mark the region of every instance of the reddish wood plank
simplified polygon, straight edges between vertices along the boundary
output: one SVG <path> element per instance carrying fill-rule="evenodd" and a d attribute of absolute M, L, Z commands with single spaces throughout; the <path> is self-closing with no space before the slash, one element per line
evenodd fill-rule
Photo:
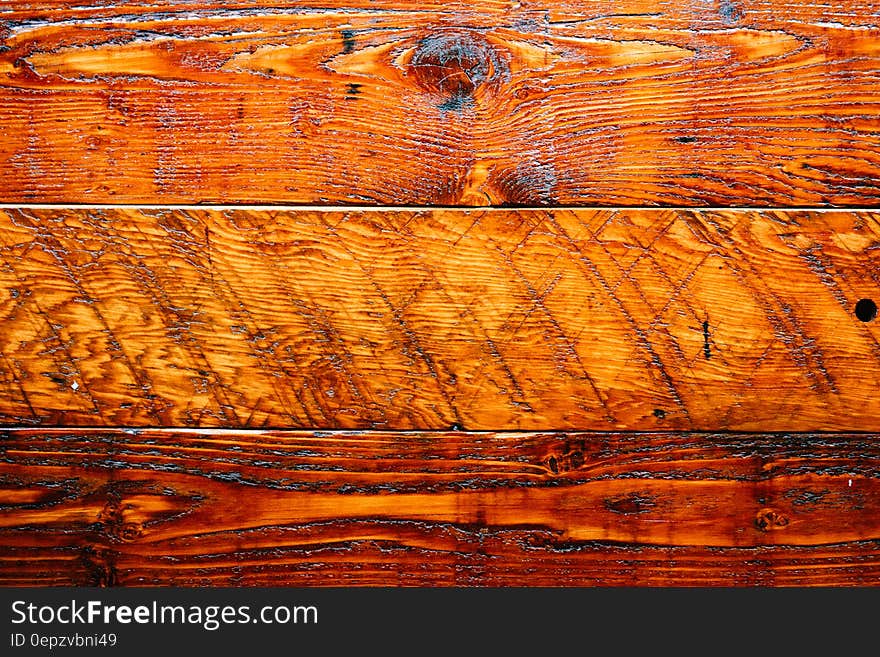
<path fill-rule="evenodd" d="M 280 432 L 55 429 L 0 431 L 0 584 L 112 585 L 876 585 L 880 572 L 880 450 L 876 435 L 796 435 L 488 433 Z"/>

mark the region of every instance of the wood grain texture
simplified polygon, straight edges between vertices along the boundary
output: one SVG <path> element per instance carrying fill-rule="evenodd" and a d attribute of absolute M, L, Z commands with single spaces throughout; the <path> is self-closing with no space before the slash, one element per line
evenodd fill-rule
<path fill-rule="evenodd" d="M 137 1 L 4 1 L 0 37 L 0 195 L 7 202 L 400 204 L 404 205 L 729 205 L 872 206 L 880 202 L 880 30 L 877 1 L 828 3 L 773 0 L 561 2 L 410 2 L 403 0 L 328 2 L 310 6 L 299 2 L 179 0 L 161 5 Z"/>
<path fill-rule="evenodd" d="M 880 579 L 880 446 L 877 435 L 796 435 L 488 433 L 290 432 L 180 430 L 20 430 L 0 430 L 0 583 L 7 585 L 500 585 L 876 585 Z"/>
<path fill-rule="evenodd" d="M 240 210 L 6 209 L 0 215 L 0 421 L 8 425 L 298 427 L 302 428 L 612 430 L 876 430 L 879 407 L 880 321 L 860 322 L 854 311 L 860 298 L 879 298 L 880 221 L 874 212 L 566 211 L 514 211 L 510 210 L 358 212 Z"/>

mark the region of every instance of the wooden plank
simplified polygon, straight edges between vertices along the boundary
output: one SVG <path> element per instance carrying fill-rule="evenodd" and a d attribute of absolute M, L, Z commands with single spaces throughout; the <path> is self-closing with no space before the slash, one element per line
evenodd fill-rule
<path fill-rule="evenodd" d="M 308 6 L 294 0 L 241 2 L 185 0 L 157 5 L 138 1 L 4 1 L 0 65 L 0 198 L 6 202 L 115 203 L 230 202 L 327 204 L 726 205 L 872 206 L 880 202 L 880 34 L 878 1 L 721 0 L 709 2 L 484 1 L 480 2 L 330 1 Z"/>
<path fill-rule="evenodd" d="M 0 422 L 11 425 L 274 427 L 278 428 L 495 429 L 840 431 L 877 429 L 880 322 L 871 321 L 872 298 L 880 300 L 880 223 L 875 212 L 843 212 L 634 210 L 310 211 L 171 209 L 19 209 L 0 210 Z"/>
<path fill-rule="evenodd" d="M 180 430 L 20 430 L 0 430 L 0 580 L 1 584 L 126 585 L 578 585 L 876 585 L 880 579 L 880 442 L 876 435 L 796 435 L 488 433 L 288 432 Z"/>

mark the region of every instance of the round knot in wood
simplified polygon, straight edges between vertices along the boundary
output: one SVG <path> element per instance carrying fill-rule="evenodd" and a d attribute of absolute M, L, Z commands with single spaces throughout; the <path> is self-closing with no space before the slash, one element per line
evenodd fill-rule
<path fill-rule="evenodd" d="M 457 109 L 468 103 L 479 88 L 499 76 L 500 60 L 491 45 L 478 35 L 465 32 L 450 32 L 425 37 L 417 45 L 409 63 L 408 74 L 413 76 L 417 84 L 426 91 L 442 95 L 444 104 L 447 109 Z"/>

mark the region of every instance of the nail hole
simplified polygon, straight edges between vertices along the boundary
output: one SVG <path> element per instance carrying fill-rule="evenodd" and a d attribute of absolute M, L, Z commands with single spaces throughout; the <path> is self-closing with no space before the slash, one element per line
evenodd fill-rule
<path fill-rule="evenodd" d="M 875 319 L 878 311 L 877 305 L 872 299 L 860 299 L 855 306 L 855 313 L 858 319 L 863 322 L 869 322 Z"/>

